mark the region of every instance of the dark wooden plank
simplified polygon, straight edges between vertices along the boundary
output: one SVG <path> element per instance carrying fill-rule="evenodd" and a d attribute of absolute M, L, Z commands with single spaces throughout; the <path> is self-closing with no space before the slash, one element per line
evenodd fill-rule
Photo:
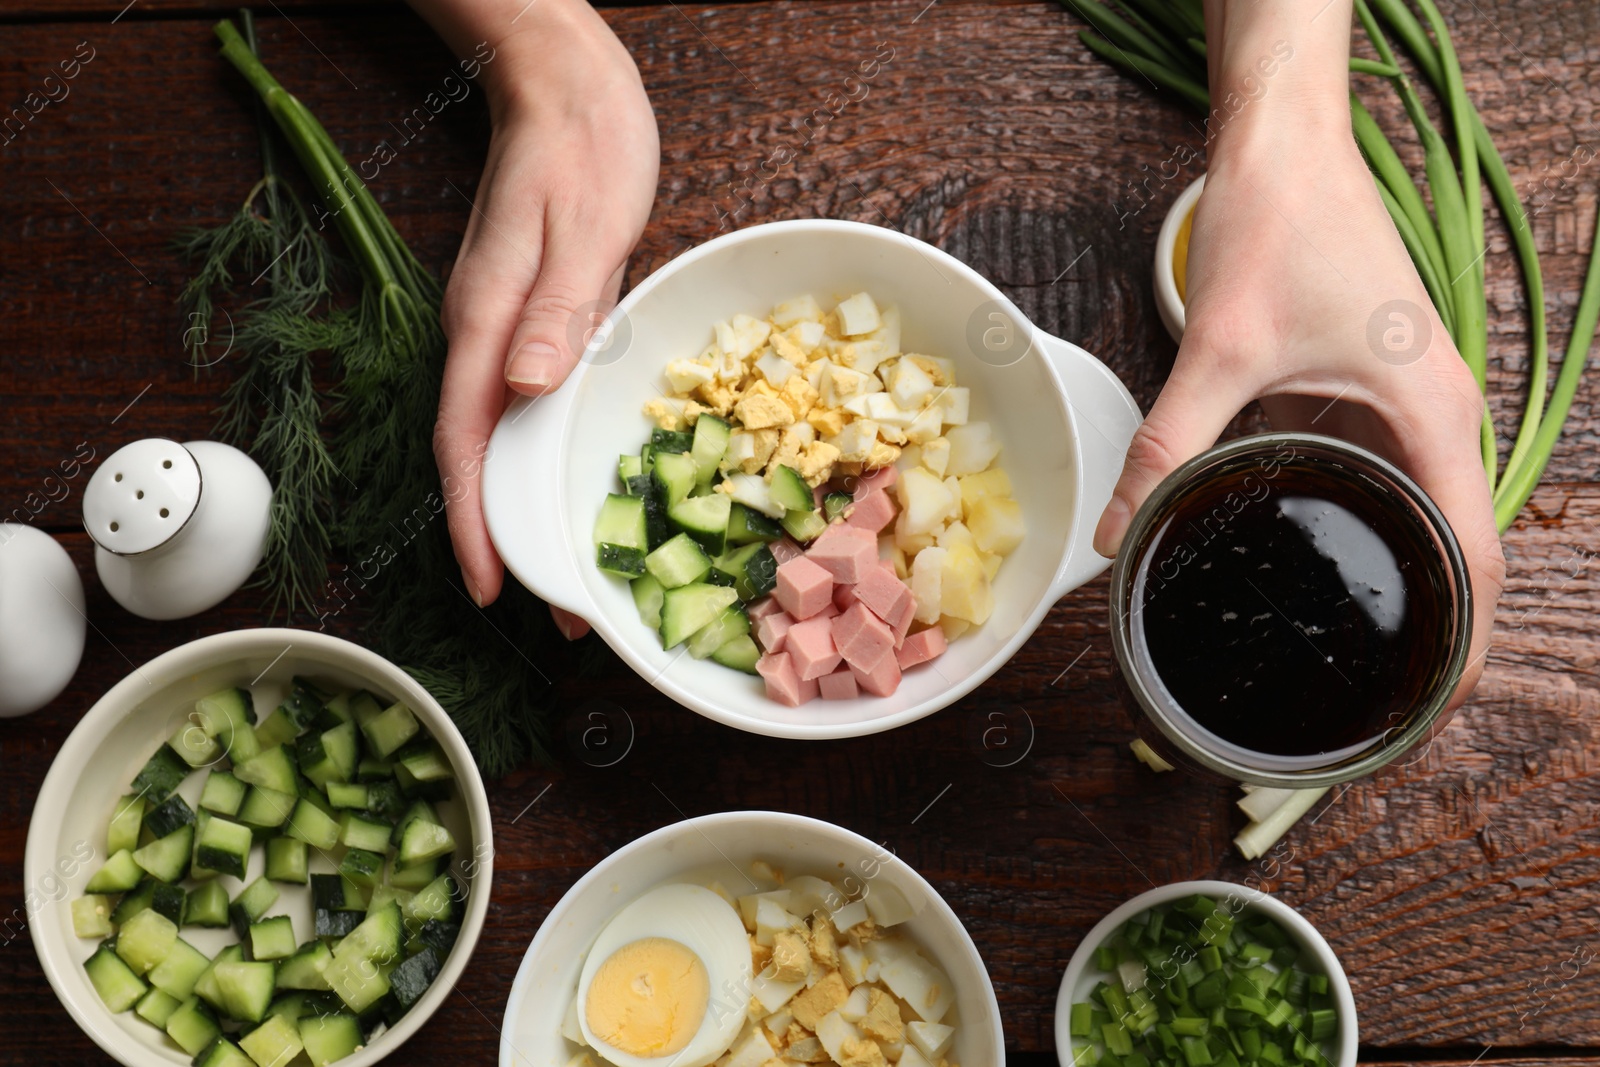
<path fill-rule="evenodd" d="M 1146 774 L 1124 754 L 1128 730 L 1111 690 L 1104 580 L 1066 599 L 996 681 L 947 712 L 885 738 L 803 746 L 733 734 L 670 705 L 620 666 L 596 688 L 570 686 L 572 717 L 600 699 L 635 744 L 615 767 L 590 767 L 564 740 L 557 768 L 526 768 L 493 789 L 501 856 L 489 932 L 457 998 L 394 1062 L 490 1062 L 511 976 L 541 917 L 580 873 L 615 846 L 688 813 L 769 805 L 832 819 L 888 843 L 945 891 L 991 964 L 1013 1050 L 1049 1050 L 1053 990 L 1071 949 L 1103 912 L 1154 880 L 1259 876 L 1323 927 L 1352 972 L 1367 1046 L 1446 1050 L 1591 1045 L 1600 1022 L 1593 965 L 1565 983 L 1546 980 L 1600 935 L 1592 904 L 1600 867 L 1593 840 L 1600 754 L 1593 631 L 1600 494 L 1590 384 L 1543 491 L 1506 544 L 1513 572 L 1487 677 L 1475 701 L 1420 765 L 1354 787 L 1290 838 L 1291 858 L 1268 870 L 1229 857 L 1237 820 L 1226 789 Z M 1081 54 L 1072 20 L 1049 5 L 978 7 L 888 3 L 635 10 L 608 15 L 638 57 L 663 121 L 662 197 L 630 279 L 718 232 L 730 183 L 759 164 L 881 40 L 896 50 L 866 97 L 831 120 L 738 222 L 821 215 L 892 224 L 947 248 L 997 279 L 1039 323 L 1104 355 L 1148 404 L 1172 359 L 1148 294 L 1148 261 L 1160 213 L 1179 183 L 1121 228 L 1126 178 L 1196 139 L 1181 115 Z M 0 398 L 0 503 L 5 513 L 69 531 L 85 474 L 62 484 L 59 467 L 85 444 L 100 455 L 144 434 L 205 435 L 218 386 L 183 365 L 173 299 L 185 275 L 166 247 L 178 227 L 220 220 L 245 192 L 257 163 L 243 95 L 216 59 L 205 21 L 128 21 L 108 30 L 48 24 L 8 29 L 0 62 L 0 100 L 18 100 L 86 36 L 98 51 L 71 91 L 2 151 L 8 209 L 0 223 L 0 344 L 9 360 Z M 1487 119 L 1524 187 L 1567 156 L 1594 117 L 1588 75 L 1600 14 L 1575 2 L 1532 8 L 1522 1 L 1450 10 Z M 262 20 L 271 63 L 359 160 L 450 70 L 450 58 L 413 16 L 294 18 L 330 62 L 279 20 Z M 152 626 L 127 616 L 96 588 L 84 538 L 70 535 L 98 629 L 73 689 L 45 713 L 0 726 L 0 903 L 20 907 L 19 867 L 27 816 L 47 762 L 84 708 L 134 664 L 195 636 L 263 621 L 250 595 L 196 620 Z M 443 115 L 385 171 L 375 188 L 426 263 L 448 264 L 473 191 L 487 126 L 477 96 Z M 13 1017 L 36 1017 L 7 1058 L 44 1063 L 101 1061 L 53 1000 L 24 937 L 0 956 L 0 983 Z M 1595 210 L 1592 174 L 1558 187 L 1536 224 L 1563 339 Z M 1498 397 L 1512 397 L 1523 352 L 1511 261 L 1500 238 L 1491 255 Z M 1034 739 L 1026 760 L 999 768 L 978 740 L 991 712 Z"/>

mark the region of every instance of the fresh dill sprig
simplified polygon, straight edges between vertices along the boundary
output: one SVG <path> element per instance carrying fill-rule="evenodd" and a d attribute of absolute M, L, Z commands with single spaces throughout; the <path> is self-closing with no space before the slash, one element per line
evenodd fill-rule
<path fill-rule="evenodd" d="M 183 296 L 190 314 L 210 322 L 213 294 L 236 290 L 235 276 L 267 281 L 267 294 L 246 306 L 235 337 L 244 365 L 225 393 L 218 432 L 246 444 L 275 481 L 273 520 L 264 579 L 276 609 L 320 620 L 351 607 L 364 623 L 367 642 L 416 677 L 454 718 L 485 774 L 499 777 L 530 756 L 546 758 L 549 679 L 536 661 L 539 649 L 563 645 L 545 605 L 515 582 L 485 611 L 464 593 L 444 518 L 445 497 L 430 447 L 446 347 L 439 321 L 442 286 L 419 263 L 316 118 L 260 64 L 247 16 L 244 37 L 226 19 L 215 26 L 225 56 L 256 89 L 262 126 L 270 117 L 325 203 L 361 281 L 356 294 L 343 293 L 338 259 L 276 167 L 271 136 L 262 135 L 264 175 L 237 216 L 218 229 L 189 235 L 184 246 L 201 266 Z M 338 387 L 326 395 L 317 389 L 317 368 Z M 342 580 L 327 581 L 335 558 L 345 561 Z"/>

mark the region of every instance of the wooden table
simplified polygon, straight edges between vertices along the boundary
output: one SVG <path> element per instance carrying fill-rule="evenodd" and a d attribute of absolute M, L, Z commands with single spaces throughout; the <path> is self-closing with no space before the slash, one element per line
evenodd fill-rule
<path fill-rule="evenodd" d="M 1194 877 L 1258 878 L 1315 922 L 1342 956 L 1357 997 L 1366 1062 L 1600 1063 L 1600 685 L 1597 676 L 1600 445 L 1591 380 L 1541 488 L 1505 541 L 1511 573 L 1485 678 L 1471 704 L 1421 763 L 1332 793 L 1269 866 L 1244 864 L 1229 848 L 1241 820 L 1229 789 L 1148 773 L 1127 755 L 1128 726 L 1112 692 L 1105 578 L 1065 598 L 1009 666 L 956 707 L 885 737 L 806 745 L 735 734 L 670 704 L 618 664 L 595 693 L 564 690 L 556 766 L 527 767 L 491 786 L 499 851 L 489 924 L 458 994 L 392 1063 L 491 1063 L 513 970 L 545 913 L 584 870 L 629 839 L 690 814 L 772 806 L 833 820 L 885 843 L 938 886 L 968 926 L 994 977 L 1014 1064 L 1052 1063 L 1052 1007 L 1062 967 L 1089 927 L 1118 902 L 1151 885 Z M 664 158 L 657 210 L 628 276 L 632 282 L 718 231 L 717 205 L 880 41 L 894 50 L 864 97 L 839 114 L 740 218 L 741 223 L 821 215 L 885 224 L 938 244 L 994 279 L 1037 323 L 1102 355 L 1148 407 L 1174 356 L 1153 309 L 1148 266 L 1160 216 L 1196 168 L 1159 187 L 1152 207 L 1138 212 L 1125 183 L 1199 138 L 1189 118 L 1085 54 L 1073 19 L 1051 4 L 870 1 L 622 8 L 605 13 L 637 58 L 661 118 Z M 196 377 L 180 350 L 176 292 L 188 274 L 169 246 L 179 228 L 225 218 L 257 174 L 256 139 L 240 84 L 217 57 L 208 23 L 227 7 L 209 0 L 0 0 L 0 107 L 17 104 L 84 41 L 94 54 L 70 87 L 0 148 L 0 509 L 60 536 L 85 576 L 93 629 L 77 680 L 48 710 L 0 726 L 0 979 L 0 1061 L 36 1064 L 103 1062 L 48 989 L 24 929 L 20 865 L 33 799 L 52 757 L 82 712 L 132 665 L 199 636 L 265 621 L 253 594 L 181 623 L 147 624 L 118 608 L 97 584 L 78 509 L 88 470 L 62 481 L 59 465 L 86 447 L 100 457 L 143 435 L 206 436 L 222 378 Z M 1594 169 L 1561 165 L 1595 137 L 1600 10 L 1588 0 L 1470 0 L 1445 4 L 1477 100 L 1527 198 L 1544 202 L 1534 225 L 1548 278 L 1555 352 L 1563 348 L 1597 206 Z M 416 17 L 392 7 L 285 0 L 260 25 L 271 68 L 321 115 L 351 158 L 362 158 L 449 71 L 450 57 Z M 487 117 L 478 96 L 450 109 L 383 171 L 375 191 L 426 264 L 441 271 L 452 259 L 485 149 Z M 1518 403 L 1527 356 L 1525 309 L 1503 230 L 1490 233 L 1491 385 L 1497 411 Z M 590 698 L 608 702 L 619 762 L 565 741 Z M 1397 128 L 1391 93 L 1368 92 L 1382 121 Z M 548 669 L 561 650 L 529 650 Z"/>

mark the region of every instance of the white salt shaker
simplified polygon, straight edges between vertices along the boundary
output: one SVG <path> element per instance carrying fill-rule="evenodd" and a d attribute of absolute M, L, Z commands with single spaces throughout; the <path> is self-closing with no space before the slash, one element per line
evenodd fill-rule
<path fill-rule="evenodd" d="M 207 441 L 180 442 L 156 437 L 131 443 L 107 457 L 91 478 L 82 496 L 85 528 L 96 543 L 96 569 L 105 588 L 125 609 L 147 619 L 166 620 L 191 616 L 215 606 L 245 583 L 262 558 L 269 526 L 272 486 L 263 471 L 248 455 L 225 444 Z"/>
<path fill-rule="evenodd" d="M 87 619 L 83 586 L 75 565 L 64 548 L 49 535 L 30 526 L 0 522 L 0 717 L 23 716 L 48 704 L 66 688 L 79 664 L 85 644 Z"/>

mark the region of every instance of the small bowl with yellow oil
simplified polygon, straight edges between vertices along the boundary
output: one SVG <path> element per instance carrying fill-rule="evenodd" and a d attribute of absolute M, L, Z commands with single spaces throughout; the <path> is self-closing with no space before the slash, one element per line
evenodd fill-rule
<path fill-rule="evenodd" d="M 1203 175 L 1184 190 L 1165 219 L 1157 239 L 1154 270 L 1154 289 L 1158 310 L 1163 323 L 1175 342 L 1181 342 L 1186 320 L 1185 310 L 1189 243 L 1195 209 L 1206 180 Z"/>

